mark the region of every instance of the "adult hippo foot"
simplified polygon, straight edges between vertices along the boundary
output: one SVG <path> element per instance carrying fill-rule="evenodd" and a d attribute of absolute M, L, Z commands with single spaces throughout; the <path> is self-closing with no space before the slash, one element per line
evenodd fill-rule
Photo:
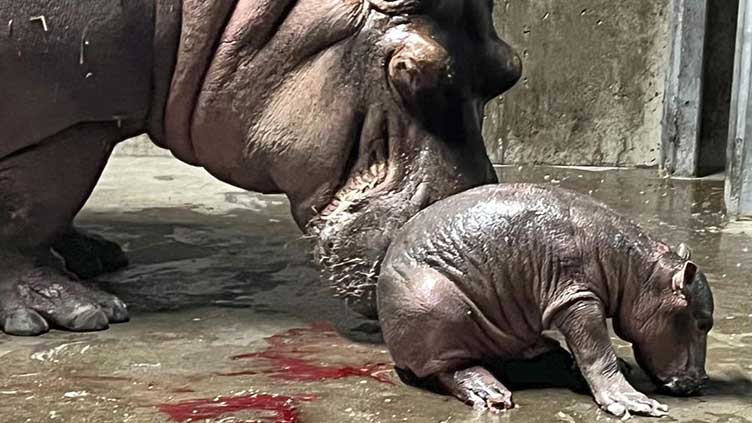
<path fill-rule="evenodd" d="M 446 392 L 471 406 L 477 410 L 488 410 L 492 412 L 499 412 L 515 408 L 512 398 L 512 393 L 487 370 L 482 367 L 472 367 L 464 370 L 439 374 L 437 378 L 440 385 Z"/>
<path fill-rule="evenodd" d="M 12 268 L 8 272 L 0 277 L 0 323 L 4 332 L 11 335 L 28 336 L 38 335 L 46 332 L 52 327 L 73 331 L 93 331 L 107 329 L 110 323 L 126 322 L 129 318 L 126 305 L 116 297 L 97 289 L 72 280 L 53 268 L 28 265 Z"/>
<path fill-rule="evenodd" d="M 603 410 L 617 417 L 625 419 L 630 418 L 631 414 L 636 414 L 657 417 L 661 417 L 668 414 L 668 407 L 648 397 L 630 386 L 619 387 L 618 385 L 595 394 L 596 401 Z"/>
<path fill-rule="evenodd" d="M 118 244 L 107 240 L 97 235 L 87 233 L 76 228 L 70 227 L 56 241 L 51 248 L 64 259 L 66 269 L 82 279 L 89 279 L 105 273 L 113 272 L 127 266 L 128 259 Z"/>

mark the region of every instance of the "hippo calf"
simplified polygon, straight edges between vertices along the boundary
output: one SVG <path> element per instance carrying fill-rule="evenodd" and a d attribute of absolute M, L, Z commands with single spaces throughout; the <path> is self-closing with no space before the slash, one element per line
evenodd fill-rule
<path fill-rule="evenodd" d="M 555 327 L 562 333 L 599 406 L 618 417 L 634 413 L 657 416 L 666 415 L 668 408 L 634 389 L 618 369 L 616 355 L 610 341 L 605 319 L 612 318 L 617 336 L 632 343 L 637 362 L 659 387 L 674 395 L 696 394 L 706 380 L 705 363 L 707 334 L 713 323 L 713 298 L 705 276 L 689 258 L 689 249 L 682 244 L 676 253 L 666 245 L 649 237 L 636 225 L 590 197 L 551 187 L 528 184 L 487 185 L 441 200 L 413 217 L 391 244 L 382 267 L 377 293 L 380 321 L 386 343 L 401 374 L 409 374 L 414 380 L 428 382 L 477 408 L 506 409 L 514 407 L 510 391 L 485 368 L 489 363 L 537 356 L 560 345 L 541 334 L 543 330 Z"/>

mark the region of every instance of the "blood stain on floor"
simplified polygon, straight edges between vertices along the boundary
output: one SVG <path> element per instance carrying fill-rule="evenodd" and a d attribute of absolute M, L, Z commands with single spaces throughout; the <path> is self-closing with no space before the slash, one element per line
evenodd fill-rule
<path fill-rule="evenodd" d="M 394 384 L 390 377 L 392 364 L 388 363 L 368 363 L 361 365 L 345 365 L 327 366 L 316 364 L 310 355 L 324 352 L 334 344 L 342 343 L 342 339 L 336 332 L 333 326 L 328 323 L 319 322 L 313 324 L 308 328 L 295 328 L 267 338 L 268 346 L 263 351 L 233 356 L 233 360 L 259 359 L 264 361 L 270 366 L 261 370 L 245 370 L 219 374 L 223 376 L 237 376 L 265 374 L 277 379 L 290 381 L 309 382 L 341 379 L 351 377 L 359 377 L 368 378 L 386 384 Z"/>
<path fill-rule="evenodd" d="M 277 423 L 296 423 L 300 421 L 297 405 L 301 402 L 307 402 L 315 399 L 315 395 L 307 395 L 291 396 L 264 394 L 253 394 L 244 396 L 230 397 L 218 397 L 211 399 L 198 399 L 188 400 L 173 404 L 163 404 L 158 406 L 160 411 L 168 415 L 171 420 L 178 422 L 195 422 L 227 416 L 235 415 L 242 412 L 249 412 L 258 414 L 247 420 L 239 420 L 245 423 L 256 423 L 260 422 Z"/>

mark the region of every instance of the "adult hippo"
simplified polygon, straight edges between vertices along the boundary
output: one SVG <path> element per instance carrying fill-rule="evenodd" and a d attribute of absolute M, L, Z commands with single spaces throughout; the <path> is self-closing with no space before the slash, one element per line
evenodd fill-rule
<path fill-rule="evenodd" d="M 117 245 L 74 229 L 71 223 L 95 185 L 115 143 L 144 132 L 183 162 L 202 167 L 223 181 L 250 191 L 287 194 L 298 226 L 318 238 L 316 255 L 336 289 L 356 311 L 374 314 L 373 281 L 393 232 L 426 205 L 456 192 L 496 180 L 480 136 L 484 103 L 513 86 L 521 74 L 520 59 L 496 34 L 491 21 L 491 0 L 31 0 L 0 2 L 0 204 L 0 323 L 7 334 L 36 335 L 55 327 L 76 331 L 97 330 L 128 319 L 126 307 L 119 299 L 77 281 L 125 265 L 125 257 Z M 63 257 L 65 270 L 53 256 Z"/>

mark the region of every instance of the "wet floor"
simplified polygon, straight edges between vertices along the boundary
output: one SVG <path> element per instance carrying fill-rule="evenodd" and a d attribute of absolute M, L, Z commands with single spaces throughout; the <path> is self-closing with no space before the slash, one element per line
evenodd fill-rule
<path fill-rule="evenodd" d="M 309 247 L 290 218 L 284 197 L 248 194 L 214 180 L 201 171 L 164 158 L 115 158 L 79 220 L 82 226 L 123 244 L 133 264 L 123 271 L 100 278 L 105 286 L 131 305 L 132 321 L 100 333 L 74 334 L 54 331 L 38 338 L 0 337 L 0 422 L 261 422 L 284 423 L 329 422 L 586 422 L 611 419 L 600 412 L 589 397 L 565 388 L 528 389 L 514 393 L 519 408 L 500 416 L 480 415 L 456 401 L 401 385 L 391 368 L 389 356 L 370 323 L 347 311 L 321 287 L 307 255 Z M 597 197 L 643 224 L 648 231 L 672 244 L 686 242 L 694 249 L 694 257 L 709 277 L 716 300 L 716 324 L 709 337 L 708 370 L 713 380 L 703 397 L 680 399 L 658 396 L 671 407 L 671 415 L 662 421 L 701 422 L 752 422 L 752 224 L 727 224 L 722 213 L 723 183 L 718 181 L 680 181 L 661 178 L 652 170 L 605 171 L 541 168 L 502 168 L 499 173 L 503 181 L 533 181 L 560 185 Z M 653 389 L 638 372 L 633 379 L 642 390 Z M 618 343 L 619 354 L 631 361 L 629 346 Z"/>

